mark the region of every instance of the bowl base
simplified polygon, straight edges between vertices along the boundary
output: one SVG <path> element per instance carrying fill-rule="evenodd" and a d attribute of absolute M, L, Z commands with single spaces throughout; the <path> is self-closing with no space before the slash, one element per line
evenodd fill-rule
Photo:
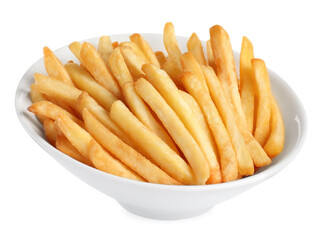
<path fill-rule="evenodd" d="M 207 207 L 199 209 L 194 210 L 176 211 L 170 211 L 152 210 L 129 205 L 125 203 L 119 202 L 119 204 L 129 212 L 143 217 L 160 220 L 176 220 L 194 217 L 203 214 L 207 212 L 214 207 L 214 205 Z"/>

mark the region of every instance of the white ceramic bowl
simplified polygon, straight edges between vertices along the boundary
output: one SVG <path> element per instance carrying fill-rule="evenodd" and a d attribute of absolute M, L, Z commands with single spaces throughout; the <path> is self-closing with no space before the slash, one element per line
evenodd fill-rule
<path fill-rule="evenodd" d="M 22 125 L 29 134 L 40 146 L 69 171 L 88 184 L 100 191 L 115 199 L 126 209 L 131 212 L 142 216 L 159 219 L 178 219 L 190 217 L 198 215 L 207 211 L 217 204 L 233 197 L 241 193 L 271 177 L 287 166 L 290 161 L 293 160 L 300 149 L 306 136 L 306 128 L 307 124 L 305 111 L 300 101 L 296 95 L 283 79 L 273 72 L 269 71 L 273 94 L 277 100 L 283 116 L 286 129 L 286 138 L 284 150 L 280 155 L 273 159 L 272 164 L 257 171 L 255 175 L 232 182 L 213 185 L 201 186 L 173 186 L 156 184 L 144 183 L 114 176 L 87 166 L 73 159 L 52 147 L 45 139 L 42 127 L 40 123 L 35 116 L 27 111 L 27 107 L 31 105 L 31 101 L 29 97 L 29 92 L 30 86 L 33 81 L 33 74 L 36 72 L 45 73 L 43 59 L 40 59 L 30 67 L 21 80 L 17 88 L 15 102 L 17 115 Z M 156 34 L 142 34 L 155 50 L 160 50 L 164 51 L 162 40 L 162 35 Z M 67 47 L 63 47 L 54 52 L 61 60 L 64 63 L 71 59 L 77 61 Z M 110 36 L 113 41 L 128 41 L 128 34 Z M 177 37 L 179 43 L 183 51 L 186 51 L 185 47 L 188 38 L 182 37 Z M 97 46 L 98 38 L 86 40 Z M 239 54 L 235 52 L 235 58 L 238 66 L 239 58 Z"/>

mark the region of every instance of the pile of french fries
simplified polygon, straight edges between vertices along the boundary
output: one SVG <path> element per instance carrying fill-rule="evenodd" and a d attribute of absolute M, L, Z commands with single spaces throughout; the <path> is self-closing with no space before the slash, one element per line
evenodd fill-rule
<path fill-rule="evenodd" d="M 128 42 L 112 42 L 109 36 L 101 36 L 97 49 L 90 43 L 72 42 L 69 48 L 81 64 L 70 61 L 64 65 L 47 46 L 43 48 L 45 66 L 48 76 L 38 73 L 34 75 L 35 81 L 31 86 L 30 96 L 33 104 L 27 109 L 36 115 L 43 124 L 45 134 L 48 142 L 64 153 L 85 164 L 111 174 L 139 181 L 162 184 L 185 185 L 213 184 L 232 181 L 254 174 L 255 170 L 271 163 L 271 159 L 280 153 L 284 146 L 284 125 L 280 111 L 272 94 L 267 69 L 263 60 L 254 58 L 253 46 L 247 37 L 243 38 L 240 57 L 240 79 L 237 75 L 232 48 L 228 34 L 221 26 L 215 25 L 210 30 L 210 38 L 206 46 L 206 59 L 202 44 L 197 35 L 193 33 L 187 43 L 188 52 L 182 53 L 178 44 L 172 23 L 167 23 L 164 28 L 163 40 L 168 56 L 160 51 L 154 52 L 146 40 L 139 34 L 132 34 Z"/>

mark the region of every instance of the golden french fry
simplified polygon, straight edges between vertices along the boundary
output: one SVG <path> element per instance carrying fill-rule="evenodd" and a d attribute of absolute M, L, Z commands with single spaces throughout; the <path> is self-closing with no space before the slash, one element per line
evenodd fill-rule
<path fill-rule="evenodd" d="M 202 44 L 200 40 L 196 34 L 197 33 L 192 33 L 192 34 L 189 39 L 187 43 L 188 52 L 192 53 L 193 55 L 196 59 L 200 65 L 208 65 L 207 61 L 204 54 Z"/>
<path fill-rule="evenodd" d="M 46 118 L 43 123 L 44 130 L 46 138 L 51 145 L 54 146 L 55 146 L 57 136 L 57 132 L 54 120 L 50 119 L 51 118 Z"/>
<path fill-rule="evenodd" d="M 271 113 L 271 91 L 270 82 L 267 69 L 264 61 L 260 59 L 252 59 L 251 62 L 252 66 L 253 78 L 256 88 L 257 101 L 256 112 L 257 114 L 255 128 L 254 132 L 254 136 L 262 147 L 264 145 L 267 139 L 269 134 L 269 130 Z"/>
<path fill-rule="evenodd" d="M 47 72 L 49 76 L 57 79 L 70 85 L 70 86 L 74 86 L 74 85 L 68 73 L 60 61 L 57 57 L 48 47 L 44 47 L 43 50 L 45 67 Z"/>
<path fill-rule="evenodd" d="M 148 60 L 148 62 L 158 67 L 160 67 L 160 64 L 155 54 L 150 46 L 146 40 L 139 34 L 135 33 L 130 36 L 130 40 L 136 44 L 141 50 L 144 54 Z"/>
<path fill-rule="evenodd" d="M 228 133 L 219 114 L 219 113 L 214 104 L 209 93 L 206 91 L 196 75 L 187 72 L 182 75 L 181 80 L 189 93 L 194 97 L 199 104 L 210 128 L 213 135 L 218 148 L 219 154 L 220 165 L 222 173 L 223 182 L 234 181 L 238 176 L 238 168 L 236 156 Z"/>
<path fill-rule="evenodd" d="M 179 152 L 175 145 L 175 144 L 169 135 L 160 123 L 156 120 L 147 106 L 138 94 L 135 89 L 133 80 L 132 82 L 128 82 L 123 85 L 123 93 L 127 104 L 129 108 L 136 117 L 146 126 L 166 143 L 172 149 L 178 154 L 179 154 Z"/>
<path fill-rule="evenodd" d="M 202 68 L 207 84 L 209 91 L 214 103 L 218 110 L 226 128 L 229 134 L 233 147 L 235 151 L 238 164 L 238 170 L 241 175 L 252 175 L 254 172 L 254 166 L 253 161 L 242 136 L 241 132 L 238 127 L 235 117 L 221 84 L 214 71 L 211 67 L 207 66 L 202 66 Z"/>
<path fill-rule="evenodd" d="M 146 56 L 139 47 L 136 43 L 132 42 L 122 42 L 118 45 L 121 47 L 129 47 L 133 50 L 135 54 L 139 56 L 139 58 L 141 58 L 144 62 L 148 62 L 148 60 Z"/>
<path fill-rule="evenodd" d="M 264 149 L 270 158 L 272 158 L 278 155 L 283 150 L 285 138 L 285 130 L 283 121 L 281 113 L 276 101 L 272 95 L 271 100 L 271 112 L 270 129 L 270 133 L 267 140 L 265 146 L 264 144 Z"/>
<path fill-rule="evenodd" d="M 195 57 L 191 53 L 187 52 L 180 57 L 181 64 L 184 72 L 190 72 L 196 75 L 199 80 L 202 84 L 205 90 L 209 92 L 208 87 L 200 66 Z"/>
<path fill-rule="evenodd" d="M 74 42 L 73 42 L 68 46 L 70 50 L 83 66 L 84 66 L 84 63 L 81 58 L 80 53 L 82 47 L 82 43 L 76 41 Z"/>
<path fill-rule="evenodd" d="M 214 62 L 214 58 L 211 46 L 211 43 L 210 38 L 206 43 L 207 56 L 208 60 L 208 65 L 210 66 L 216 71 L 215 65 Z"/>
<path fill-rule="evenodd" d="M 115 48 L 119 47 L 119 42 L 117 41 L 113 42 L 112 45 L 113 49 L 117 49 Z"/>
<path fill-rule="evenodd" d="M 132 138 L 152 157 L 152 161 L 156 164 L 168 174 L 175 179 L 180 182 L 184 184 L 194 184 L 196 183 L 191 169 L 187 163 L 177 154 L 160 138 L 152 132 L 135 117 L 124 104 L 120 101 L 113 102 L 110 112 L 110 116 L 113 121 L 120 127 Z M 145 178 L 141 173 L 140 175 Z"/>
<path fill-rule="evenodd" d="M 85 123 L 86 128 L 94 137 L 100 144 L 121 161 L 145 179 L 149 182 L 153 183 L 172 184 L 180 184 L 172 178 L 158 167 L 147 159 L 142 155 L 138 152 L 123 142 L 115 135 L 101 124 L 87 109 L 84 109 L 83 116 Z M 114 106 L 121 101 L 117 101 L 112 105 Z"/>
<path fill-rule="evenodd" d="M 146 63 L 148 61 L 146 61 L 141 57 L 137 54 L 135 52 L 131 47 L 127 46 L 123 46 L 121 47 L 120 47 L 122 55 L 123 55 L 125 62 L 132 76 L 135 78 L 143 77 L 144 75 L 141 69 L 142 65 Z"/>
<path fill-rule="evenodd" d="M 72 107 L 71 107 L 64 102 L 58 99 L 53 98 L 55 97 L 46 96 L 46 99 L 50 102 L 51 102 L 56 105 L 60 107 L 65 110 L 71 114 L 75 116 L 77 116 L 77 112 L 76 114 L 75 112 Z"/>
<path fill-rule="evenodd" d="M 124 59 L 121 53 L 121 52 L 120 48 L 115 48 L 117 49 L 113 50 L 109 57 L 108 63 L 112 72 L 113 75 L 116 79 L 121 88 L 127 82 L 133 81 L 133 79 L 128 69 Z"/>
<path fill-rule="evenodd" d="M 35 103 L 34 103 L 27 109 L 31 112 L 37 115 L 44 116 L 51 119 L 56 120 L 59 114 L 62 113 L 74 121 L 79 125 L 82 127 L 83 127 L 83 122 L 79 119 L 65 110 L 54 104 L 48 101 L 40 101 Z"/>
<path fill-rule="evenodd" d="M 47 100 L 46 96 L 37 90 L 34 84 L 32 84 L 30 88 L 30 96 L 32 103 L 38 102 L 41 101 Z M 37 117 L 41 123 L 43 123 L 45 119 L 45 117 L 41 116 L 37 116 Z"/>
<path fill-rule="evenodd" d="M 249 131 L 253 134 L 254 112 L 255 95 L 253 77 L 251 65 L 251 61 L 254 57 L 253 46 L 249 39 L 245 37 L 243 37 L 241 48 L 240 57 L 240 93 L 242 106 L 246 119 L 247 126 Z"/>
<path fill-rule="evenodd" d="M 56 139 L 56 148 L 67 155 L 75 159 L 80 162 L 92 167 L 93 167 L 93 165 L 91 161 L 83 156 L 81 154 L 70 142 L 64 135 L 58 135 Z"/>
<path fill-rule="evenodd" d="M 164 45 L 168 53 L 170 59 L 175 66 L 181 71 L 182 69 L 181 64 L 179 59 L 182 54 L 180 49 L 176 38 L 173 24 L 170 22 L 169 22 L 165 24 L 163 35 L 163 39 Z"/>
<path fill-rule="evenodd" d="M 113 50 L 113 48 L 111 40 L 109 36 L 102 36 L 101 38 L 100 36 L 98 47 L 98 52 L 101 56 L 104 62 L 104 63 L 108 65 L 108 60 L 110 55 Z"/>
<path fill-rule="evenodd" d="M 209 167 L 206 158 L 197 143 L 179 118 L 166 102 L 164 99 L 157 91 L 146 79 L 140 78 L 135 84 L 136 89 L 139 94 L 143 99 L 151 108 L 156 114 L 165 127 L 180 149 L 184 154 L 194 173 L 196 180 L 196 184 L 205 184 L 208 179 L 210 175 Z M 189 107 L 185 103 L 185 107 Z"/>
<path fill-rule="evenodd" d="M 161 51 L 156 51 L 155 54 L 160 65 L 162 67 L 167 60 L 167 59 L 163 52 Z"/>
<path fill-rule="evenodd" d="M 167 73 L 174 82 L 176 86 L 180 89 L 184 89 L 184 87 L 182 83 L 181 83 L 179 79 L 179 75 L 182 74 L 182 70 L 177 67 L 173 62 L 168 60 L 162 65 L 162 69 Z"/>
<path fill-rule="evenodd" d="M 77 99 L 81 93 L 82 91 L 58 80 L 39 73 L 35 73 L 34 77 L 35 79 L 35 84 L 32 85 L 32 88 L 34 88 L 38 91 L 46 95 L 62 101 L 74 108 Z"/>
<path fill-rule="evenodd" d="M 172 109 L 178 116 L 181 120 L 184 125 L 199 146 L 209 166 L 210 170 L 210 183 L 217 183 L 221 182 L 221 173 L 219 165 L 209 138 L 207 136 L 204 130 L 201 126 L 198 120 L 195 116 L 193 112 L 187 103 L 180 94 L 178 89 L 166 73 L 166 72 L 155 66 L 151 64 L 144 64 L 142 69 L 148 78 L 148 81 L 154 86 L 155 90 L 150 87 L 150 91 L 155 92 L 154 95 L 157 95 L 156 90 L 158 91 L 169 105 L 168 109 L 172 108 Z M 160 109 L 163 106 L 159 103 L 155 103 L 157 97 L 159 102 L 162 97 L 152 96 L 146 96 L 147 93 L 145 93 L 145 98 L 150 98 L 149 102 L 145 99 L 153 110 L 157 113 L 158 109 L 155 109 L 157 105 Z M 164 122 L 172 119 L 167 120 L 163 118 L 165 120 L 161 120 L 165 126 L 169 125 Z M 145 91 L 147 91 L 148 87 L 144 85 Z M 168 111 L 164 113 L 168 116 Z M 167 130 L 173 135 L 167 127 Z M 180 145 L 180 148 L 183 152 L 183 149 Z M 184 155 L 189 159 L 188 158 L 187 154 Z M 151 105 L 154 104 L 154 107 Z"/>
<path fill-rule="evenodd" d="M 117 100 L 117 98 L 108 90 L 95 81 L 90 74 L 90 73 L 80 66 L 74 63 L 67 63 L 69 64 L 64 65 L 76 86 L 80 89 L 87 92 L 98 102 L 107 110 L 109 110 L 113 102 Z"/>
<path fill-rule="evenodd" d="M 106 151 L 95 141 L 91 141 L 89 148 L 89 157 L 91 161 L 96 168 L 100 170 L 117 176 L 126 178 L 134 180 L 141 181 L 145 182 L 145 180 L 136 173 L 130 169 L 125 165 L 121 162 L 113 157 Z"/>
<path fill-rule="evenodd" d="M 99 54 L 98 52 L 93 45 L 87 42 L 83 42 L 81 50 L 80 53 L 81 58 L 84 63 L 85 68 L 89 71 L 96 81 L 108 90 L 116 97 L 120 100 L 122 96 L 121 91 L 117 83 L 108 69 L 102 58 Z"/>

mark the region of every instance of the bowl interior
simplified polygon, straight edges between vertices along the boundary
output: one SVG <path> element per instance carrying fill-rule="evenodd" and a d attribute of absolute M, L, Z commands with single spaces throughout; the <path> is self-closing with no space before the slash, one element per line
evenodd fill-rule
<path fill-rule="evenodd" d="M 234 182 L 219 184 L 219 185 L 230 186 L 247 183 L 251 181 L 260 181 L 273 175 L 282 169 L 292 160 L 299 150 L 305 137 L 307 124 L 305 111 L 299 99 L 286 82 L 275 73 L 269 69 L 269 74 L 273 93 L 277 101 L 282 112 L 286 130 L 286 135 L 285 146 L 283 152 L 275 158 L 269 166 L 259 169 L 255 175 Z M 50 154 L 58 151 L 46 142 L 41 124 L 33 114 L 26 110 L 32 104 L 29 96 L 30 90 L 30 86 L 34 81 L 33 76 L 35 72 L 46 74 L 45 68 L 43 63 L 43 59 L 38 59 L 27 71 L 22 78 L 17 88 L 15 101 L 16 111 L 19 119 L 21 123 L 30 136 L 45 150 Z M 162 35 L 158 34 L 142 34 L 154 50 L 160 50 L 165 52 L 162 40 Z M 70 60 L 78 61 L 69 50 L 67 46 L 54 51 L 63 64 Z M 129 41 L 129 34 L 111 36 L 112 41 Z M 188 39 L 184 37 L 176 37 L 183 52 L 187 51 L 186 44 Z M 91 168 L 74 160 L 63 154 L 59 154 L 60 157 L 64 157 L 66 161 L 72 161 L 76 164 L 82 165 L 82 168 Z M 97 46 L 99 38 L 85 40 Z M 138 183 L 135 181 L 124 179 L 122 180 L 134 184 L 149 184 L 147 183 Z M 239 54 L 235 52 L 236 65 L 239 66 Z M 200 188 L 214 188 L 219 186 L 212 185 L 210 186 L 203 186 Z M 178 186 L 180 188 L 187 187 L 190 191 L 190 187 L 195 187 L 199 188 L 199 186 Z M 174 188 L 177 186 L 165 186 Z M 205 48 L 205 42 L 203 44 Z"/>

